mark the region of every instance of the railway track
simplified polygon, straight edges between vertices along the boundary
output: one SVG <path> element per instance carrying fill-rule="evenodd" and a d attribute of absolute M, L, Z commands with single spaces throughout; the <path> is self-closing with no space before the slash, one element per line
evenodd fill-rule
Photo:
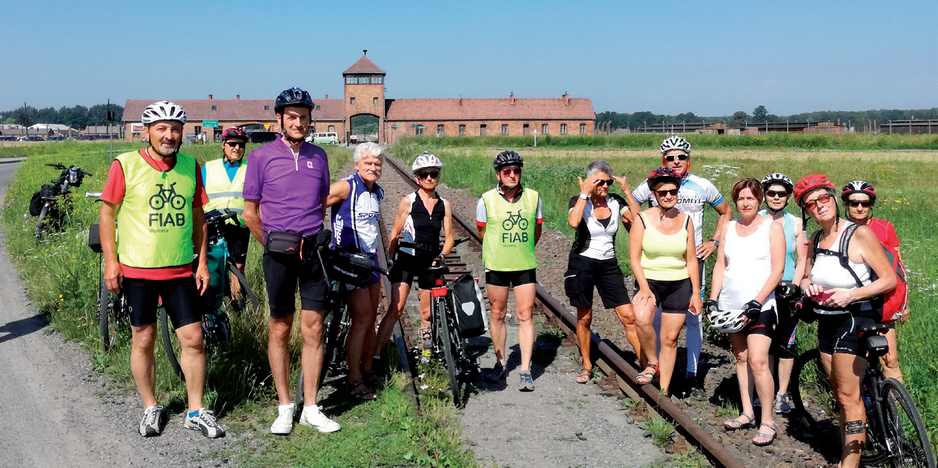
<path fill-rule="evenodd" d="M 676 425 L 677 431 L 701 451 L 714 465 L 735 468 L 743 468 L 747 465 L 735 457 L 719 442 L 700 426 L 692 416 L 685 413 L 666 395 L 661 394 L 658 388 L 652 385 L 639 385 L 634 382 L 639 371 L 625 361 L 618 347 L 612 342 L 593 334 L 591 339 L 597 363 L 607 375 L 614 377 L 619 389 L 632 399 L 643 402 L 653 411 L 672 420 Z M 576 315 L 540 285 L 537 285 L 535 310 L 539 310 L 547 316 L 569 336 L 575 336 L 576 324 Z M 472 242 L 481 248 L 481 242 L 477 234 L 474 223 L 453 210 L 453 220 L 472 238 Z M 413 180 L 409 171 L 391 158 L 387 157 L 385 162 L 416 190 L 417 186 Z M 457 255 L 448 260 L 452 271 L 467 272 L 467 266 Z"/>

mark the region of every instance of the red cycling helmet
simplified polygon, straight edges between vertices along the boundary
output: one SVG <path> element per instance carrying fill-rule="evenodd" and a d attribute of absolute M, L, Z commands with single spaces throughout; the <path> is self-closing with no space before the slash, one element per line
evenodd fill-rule
<path fill-rule="evenodd" d="M 682 181 L 682 177 L 669 167 L 660 167 L 650 173 L 647 179 L 648 187 L 653 190 L 658 185 L 664 183 L 672 183 L 676 184 L 678 188 L 681 186 Z"/>
<path fill-rule="evenodd" d="M 868 195 L 872 203 L 875 203 L 877 195 L 873 186 L 867 182 L 860 180 L 855 180 L 845 185 L 842 190 L 841 197 L 844 202 L 848 201 L 850 195 L 854 193 L 860 193 Z"/>
<path fill-rule="evenodd" d="M 806 194 L 818 188 L 823 188 L 827 189 L 833 194 L 836 190 L 834 184 L 825 176 L 818 174 L 813 174 L 805 177 L 795 184 L 793 192 L 798 205 L 803 207 L 803 199 Z"/>
<path fill-rule="evenodd" d="M 239 128 L 232 127 L 232 128 L 227 129 L 223 132 L 222 136 L 222 140 L 226 141 L 230 138 L 238 138 L 243 139 L 245 142 L 249 139 L 245 131 Z"/>

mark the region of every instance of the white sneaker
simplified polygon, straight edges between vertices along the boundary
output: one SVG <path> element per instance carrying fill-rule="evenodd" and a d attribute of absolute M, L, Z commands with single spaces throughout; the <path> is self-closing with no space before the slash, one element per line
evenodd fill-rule
<path fill-rule="evenodd" d="M 295 409 L 295 403 L 289 403 L 291 404 L 278 406 L 278 416 L 271 426 L 271 432 L 274 434 L 283 435 L 287 435 L 292 432 Z"/>
<path fill-rule="evenodd" d="M 322 413 L 317 404 L 313 406 L 307 406 L 303 409 L 300 420 L 300 424 L 312 427 L 323 433 L 332 433 L 340 430 L 341 426 L 336 422 L 330 419 Z"/>
<path fill-rule="evenodd" d="M 158 405 L 148 407 L 144 410 L 144 414 L 139 426 L 139 431 L 142 436 L 147 437 L 161 434 L 160 433 L 160 418 L 163 407 Z"/>
<path fill-rule="evenodd" d="M 212 438 L 224 437 L 225 433 L 224 429 L 217 424 L 216 420 L 209 410 L 204 409 L 206 408 L 201 408 L 196 416 L 192 417 L 187 416 L 184 425 L 185 428 L 195 430 L 199 430 L 205 437 Z"/>

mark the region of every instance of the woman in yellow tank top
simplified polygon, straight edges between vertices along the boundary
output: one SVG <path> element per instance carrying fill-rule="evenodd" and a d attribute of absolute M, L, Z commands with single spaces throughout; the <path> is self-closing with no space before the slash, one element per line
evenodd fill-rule
<path fill-rule="evenodd" d="M 695 240 L 693 234 L 693 224 L 689 217 L 675 209 L 681 178 L 669 168 L 658 168 L 648 176 L 648 183 L 658 204 L 638 214 L 641 222 L 633 224 L 630 234 L 629 249 L 632 268 L 639 291 L 632 300 L 641 347 L 640 363 L 645 367 L 635 381 L 640 384 L 650 384 L 660 373 L 660 388 L 662 393 L 667 394 L 676 359 L 677 339 L 684 322 L 687 310 L 698 316 L 702 309 L 699 272 L 695 252 Z M 658 340 L 653 324 L 659 303 L 662 307 L 660 350 L 657 346 Z"/>

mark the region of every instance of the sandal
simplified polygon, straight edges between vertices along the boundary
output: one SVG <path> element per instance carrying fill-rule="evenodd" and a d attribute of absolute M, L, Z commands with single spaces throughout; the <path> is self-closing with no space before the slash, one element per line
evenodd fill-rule
<path fill-rule="evenodd" d="M 754 418 L 747 414 L 743 413 L 735 419 L 728 420 L 724 422 L 724 431 L 732 431 L 751 428 L 754 427 Z M 743 422 L 738 419 L 745 417 L 749 421 Z"/>
<path fill-rule="evenodd" d="M 374 400 L 378 397 L 370 390 L 363 380 L 358 380 L 360 381 L 353 382 L 349 384 L 349 393 L 352 398 L 361 401 L 369 401 Z"/>
<path fill-rule="evenodd" d="M 582 384 L 586 384 L 594 378 L 594 369 L 589 369 L 583 368 L 580 372 L 575 378 L 575 382 Z"/>
<path fill-rule="evenodd" d="M 767 423 L 761 423 L 760 430 L 757 434 L 752 440 L 752 443 L 757 446 L 765 446 L 769 445 L 773 443 L 777 435 L 777 428 L 775 425 Z M 761 427 L 767 427 L 773 431 L 772 433 L 766 433 L 761 431 Z"/>
<path fill-rule="evenodd" d="M 376 372 L 372 371 L 368 371 L 363 374 L 363 379 L 366 385 L 370 388 L 377 388 L 381 386 L 382 381 L 381 377 L 378 376 Z"/>
<path fill-rule="evenodd" d="M 643 385 L 652 383 L 658 377 L 659 373 L 658 364 L 648 364 L 645 369 L 653 369 L 653 373 L 643 372 L 638 374 L 635 380 L 637 384 Z"/>

